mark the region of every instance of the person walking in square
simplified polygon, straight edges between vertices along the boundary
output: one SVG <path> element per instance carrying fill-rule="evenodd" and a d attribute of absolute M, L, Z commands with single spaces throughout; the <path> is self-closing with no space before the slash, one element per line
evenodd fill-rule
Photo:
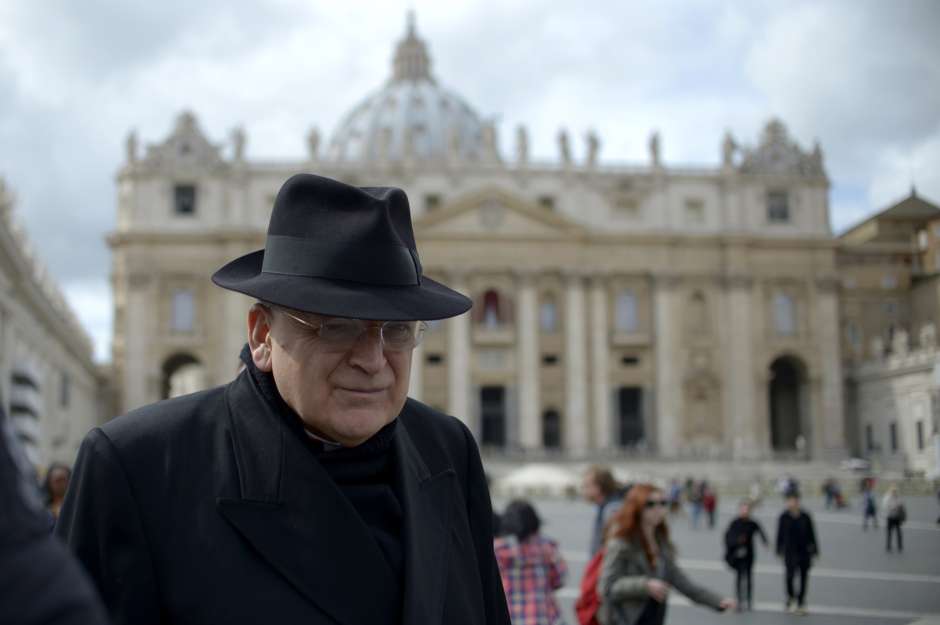
<path fill-rule="evenodd" d="M 697 529 L 703 510 L 704 503 L 703 500 L 703 483 L 694 483 L 687 496 L 690 507 L 690 525 L 692 529 Z"/>
<path fill-rule="evenodd" d="M 703 481 L 701 486 L 702 492 L 702 506 L 705 512 L 709 529 L 714 529 L 715 525 L 717 505 L 717 494 L 715 491 L 707 482 Z"/>
<path fill-rule="evenodd" d="M 595 505 L 595 514 L 589 546 L 589 557 L 593 557 L 602 546 L 604 529 L 609 521 L 620 508 L 628 487 L 620 486 L 610 469 L 601 465 L 594 465 L 587 470 L 583 478 L 581 492 L 585 500 Z"/>
<path fill-rule="evenodd" d="M 878 530 L 877 509 L 877 505 L 872 482 L 871 480 L 865 479 L 862 484 L 863 527 L 863 531 L 867 530 L 869 521 L 872 523 L 874 528 Z"/>
<path fill-rule="evenodd" d="M 516 500 L 509 503 L 501 518 L 500 525 L 502 536 L 494 540 L 494 549 L 509 608 L 512 624 L 517 625 L 558 625 L 564 622 L 553 593 L 564 585 L 567 567 L 555 541 L 540 534 L 541 521 L 532 504 L 524 500 Z"/>
<path fill-rule="evenodd" d="M 799 494 L 793 491 L 786 499 L 786 507 L 779 517 L 776 538 L 776 554 L 784 560 L 785 571 L 786 610 L 802 615 L 806 614 L 805 604 L 810 567 L 814 558 L 818 557 L 819 549 L 811 516 L 801 508 Z M 798 572 L 800 577 L 800 584 L 798 593 L 794 587 L 794 579 Z"/>
<path fill-rule="evenodd" d="M 760 524 L 750 517 L 752 501 L 745 499 L 740 502 L 738 515 L 729 525 L 724 535 L 725 547 L 725 561 L 736 571 L 735 586 L 739 612 L 746 607 L 749 611 L 753 609 L 753 579 L 752 572 L 754 561 L 754 539 L 755 535 L 759 536 L 764 546 L 768 547 L 768 540 Z"/>
<path fill-rule="evenodd" d="M 885 513 L 886 527 L 886 551 L 890 553 L 892 550 L 892 534 L 896 534 L 897 540 L 897 548 L 898 552 L 903 552 L 903 541 L 901 525 L 906 521 L 906 509 L 898 493 L 898 489 L 896 485 L 892 485 L 888 490 L 883 499 L 882 504 L 882 508 Z"/>
<path fill-rule="evenodd" d="M 625 499 L 624 505 L 613 519 L 608 530 L 597 593 L 600 599 L 600 606 L 596 616 L 600 625 L 664 625 L 668 595 L 674 588 L 694 602 L 721 611 L 736 608 L 736 602 L 730 598 L 723 598 L 715 593 L 692 582 L 677 564 L 675 548 L 670 540 L 666 520 L 668 502 L 662 490 L 651 484 L 639 484 L 633 486 Z"/>

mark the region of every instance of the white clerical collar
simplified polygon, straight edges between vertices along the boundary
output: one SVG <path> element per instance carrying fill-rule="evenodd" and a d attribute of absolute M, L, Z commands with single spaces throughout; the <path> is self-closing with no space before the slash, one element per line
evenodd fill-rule
<path fill-rule="evenodd" d="M 305 428 L 305 433 L 311 438 L 323 444 L 324 448 L 324 451 L 333 451 L 344 448 L 341 444 L 324 438 L 313 433 L 306 429 Z"/>

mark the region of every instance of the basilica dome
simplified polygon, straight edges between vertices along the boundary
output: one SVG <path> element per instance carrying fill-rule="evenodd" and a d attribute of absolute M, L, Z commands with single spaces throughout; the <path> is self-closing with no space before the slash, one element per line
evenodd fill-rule
<path fill-rule="evenodd" d="M 328 158 L 338 161 L 398 161 L 411 159 L 424 161 L 445 159 L 478 160 L 486 156 L 488 146 L 494 142 L 486 136 L 492 130 L 461 97 L 439 85 L 430 72 L 431 61 L 424 41 L 416 36 L 413 17 L 409 16 L 407 35 L 398 45 L 394 56 L 392 76 L 382 88 L 367 97 L 345 116 L 331 138 L 328 148 Z"/>

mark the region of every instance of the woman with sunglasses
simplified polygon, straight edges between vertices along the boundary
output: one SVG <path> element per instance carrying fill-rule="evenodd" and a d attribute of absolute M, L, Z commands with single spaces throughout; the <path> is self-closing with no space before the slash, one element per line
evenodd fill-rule
<path fill-rule="evenodd" d="M 668 503 L 662 490 L 651 484 L 637 484 L 630 490 L 621 509 L 609 525 L 598 589 L 600 597 L 600 608 L 597 615 L 600 625 L 662 625 L 665 621 L 667 598 L 673 587 L 696 603 L 708 606 L 719 611 L 735 608 L 735 600 L 718 595 L 691 582 L 676 563 L 676 551 L 670 540 L 666 520 Z"/>

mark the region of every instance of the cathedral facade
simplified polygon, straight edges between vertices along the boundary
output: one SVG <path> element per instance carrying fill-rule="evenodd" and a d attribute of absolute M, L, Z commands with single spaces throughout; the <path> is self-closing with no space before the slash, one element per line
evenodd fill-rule
<path fill-rule="evenodd" d="M 128 136 L 126 161 L 118 175 L 118 225 L 110 237 L 115 308 L 113 360 L 121 412 L 175 394 L 231 380 L 246 333 L 247 297 L 211 286 L 209 275 L 228 260 L 262 247 L 274 195 L 290 174 L 306 171 L 361 185 L 395 185 L 408 192 L 424 272 L 469 295 L 475 303 L 470 314 L 434 324 L 414 356 L 410 395 L 466 421 L 487 453 L 524 457 L 583 457 L 633 453 L 668 457 L 836 459 L 846 453 L 836 242 L 829 228 L 828 183 L 819 146 L 806 150 L 791 139 L 781 121 L 771 121 L 751 145 L 738 145 L 730 135 L 716 142 L 716 166 L 676 167 L 662 162 L 657 134 L 650 137 L 648 161 L 631 166 L 607 165 L 600 158 L 600 138 L 589 134 L 585 159 L 574 160 L 567 132 L 558 133 L 558 158 L 543 162 L 530 158 L 526 128 L 516 129 L 512 154 L 500 151 L 496 127 L 434 77 L 427 47 L 411 27 L 396 48 L 390 79 L 351 109 L 327 141 L 315 129 L 306 134 L 307 157 L 293 162 L 253 162 L 245 156 L 246 133 L 237 129 L 223 146 L 206 137 L 192 113 L 181 114 L 165 140 L 141 150 L 134 135 Z"/>

